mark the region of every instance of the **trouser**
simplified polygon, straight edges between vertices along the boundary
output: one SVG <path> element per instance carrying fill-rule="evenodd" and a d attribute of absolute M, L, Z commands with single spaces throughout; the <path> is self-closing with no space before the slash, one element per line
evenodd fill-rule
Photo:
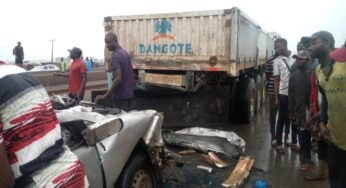
<path fill-rule="evenodd" d="M 132 110 L 132 99 L 114 99 L 113 102 L 113 107 L 114 107 L 118 108 L 127 112 L 131 110 Z"/>
<path fill-rule="evenodd" d="M 282 137 L 284 126 L 285 128 L 285 135 L 286 137 L 289 133 L 290 127 L 290 122 L 288 116 L 288 96 L 286 95 L 279 95 L 279 100 L 280 104 L 279 111 L 279 116 L 277 125 L 276 136 L 276 140 L 278 145 L 282 145 Z"/>
<path fill-rule="evenodd" d="M 297 134 L 299 134 L 298 127 L 297 125 L 292 123 L 291 128 L 291 136 L 292 144 L 297 144 L 297 139 L 299 135 Z M 310 137 L 311 139 L 311 136 Z"/>
<path fill-rule="evenodd" d="M 332 144 L 328 146 L 328 159 L 329 173 L 329 177 L 331 188 L 345 188 L 346 186 L 346 150 L 344 150 Z"/>
<path fill-rule="evenodd" d="M 276 106 L 275 103 L 275 96 L 273 95 L 267 95 L 269 96 L 270 110 L 269 118 L 270 128 L 270 132 L 273 138 L 276 134 L 275 132 L 276 128 L 276 119 L 277 111 L 278 111 Z"/>
<path fill-rule="evenodd" d="M 328 145 L 323 139 L 319 139 L 321 140 L 318 140 L 317 144 L 318 150 L 317 149 L 318 159 L 321 160 L 325 160 L 325 161 L 327 160 L 328 152 Z"/>
<path fill-rule="evenodd" d="M 15 64 L 22 66 L 23 62 L 23 58 L 21 58 L 17 57 L 16 59 L 15 57 Z"/>
<path fill-rule="evenodd" d="M 311 135 L 310 131 L 304 130 L 299 130 L 299 143 L 301 148 L 302 162 L 305 163 L 312 163 L 311 160 Z"/>

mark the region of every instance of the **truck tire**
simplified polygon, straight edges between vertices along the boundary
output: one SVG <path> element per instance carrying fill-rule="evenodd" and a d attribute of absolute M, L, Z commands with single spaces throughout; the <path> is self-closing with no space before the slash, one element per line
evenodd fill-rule
<path fill-rule="evenodd" d="M 262 84 L 261 101 L 261 105 L 264 106 L 265 106 L 267 94 L 266 93 L 266 76 L 264 72 L 261 73 Z"/>
<path fill-rule="evenodd" d="M 257 113 L 260 111 L 262 102 L 262 80 L 260 74 L 256 74 L 255 82 L 256 88 L 256 107 L 255 109 Z"/>
<path fill-rule="evenodd" d="M 247 122 L 252 122 L 253 119 L 255 115 L 256 99 L 256 89 L 255 82 L 253 78 L 244 76 L 239 83 L 239 88 L 237 98 L 239 99 L 240 105 L 238 105 L 238 109 L 239 107 L 241 111 L 241 119 L 242 119 Z"/>
<path fill-rule="evenodd" d="M 146 155 L 144 152 L 141 152 L 137 153 L 132 157 L 130 159 L 125 166 L 125 167 L 121 175 L 117 186 L 115 187 L 124 188 L 158 188 L 158 183 L 155 177 L 155 168 L 151 165 L 150 160 Z"/>

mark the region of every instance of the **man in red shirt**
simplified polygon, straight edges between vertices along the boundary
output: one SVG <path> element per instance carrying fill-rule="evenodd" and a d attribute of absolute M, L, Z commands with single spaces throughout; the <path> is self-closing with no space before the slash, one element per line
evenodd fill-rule
<path fill-rule="evenodd" d="M 69 77 L 69 86 L 68 90 L 70 98 L 77 98 L 81 100 L 83 100 L 84 97 L 85 87 L 87 79 L 87 71 L 86 66 L 82 59 L 81 58 L 82 54 L 82 50 L 79 48 L 75 47 L 70 50 L 68 50 L 70 53 L 70 58 L 74 60 L 70 66 L 70 69 L 69 74 L 65 73 L 54 73 L 53 75 L 61 76 L 65 77 Z"/>

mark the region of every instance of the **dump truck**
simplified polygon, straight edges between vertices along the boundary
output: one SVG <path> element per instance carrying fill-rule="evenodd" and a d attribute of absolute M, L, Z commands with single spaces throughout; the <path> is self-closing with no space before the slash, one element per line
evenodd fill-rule
<path fill-rule="evenodd" d="M 274 53 L 274 43 L 275 37 L 266 32 L 253 20 L 238 8 L 234 7 L 232 9 L 141 15 L 113 16 L 103 18 L 105 33 L 114 32 L 118 37 L 120 45 L 130 53 L 135 74 L 136 88 L 134 103 L 134 109 L 154 109 L 165 113 L 165 126 L 204 125 L 226 123 L 233 119 L 239 119 L 251 122 L 265 101 L 265 82 L 264 65 L 267 58 Z"/>

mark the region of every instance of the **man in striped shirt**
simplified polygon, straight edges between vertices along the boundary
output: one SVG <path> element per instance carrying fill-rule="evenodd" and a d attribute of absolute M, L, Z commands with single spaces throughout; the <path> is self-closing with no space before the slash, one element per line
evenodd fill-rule
<path fill-rule="evenodd" d="M 0 187 L 88 187 L 88 183 L 83 166 L 79 160 L 69 149 L 65 144 L 61 136 L 61 132 L 59 123 L 47 93 L 41 84 L 32 76 L 23 69 L 16 66 L 0 63 L 0 165 Z"/>
<path fill-rule="evenodd" d="M 275 132 L 276 120 L 277 108 L 275 104 L 275 95 L 274 86 L 273 67 L 273 63 L 276 57 L 278 57 L 277 53 L 276 52 L 273 56 L 269 57 L 265 65 L 265 71 L 267 84 L 267 94 L 269 98 L 270 108 L 269 122 L 270 124 L 270 130 L 272 142 L 273 145 L 275 145 L 276 141 Z"/>

